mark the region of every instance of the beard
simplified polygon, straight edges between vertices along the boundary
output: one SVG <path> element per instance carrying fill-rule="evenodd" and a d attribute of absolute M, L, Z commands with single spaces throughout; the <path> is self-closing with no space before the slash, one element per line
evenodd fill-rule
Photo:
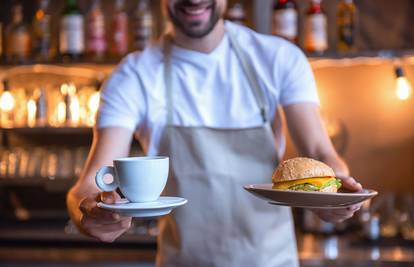
<path fill-rule="evenodd" d="M 182 32 L 189 37 L 194 38 L 202 38 L 210 33 L 214 28 L 217 23 L 221 17 L 221 10 L 217 6 L 215 0 L 207 0 L 196 4 L 189 0 L 184 0 L 176 2 L 171 8 L 167 6 L 167 11 L 170 18 L 174 26 Z M 210 9 L 210 14 L 207 22 L 199 21 L 195 20 L 191 22 L 186 21 L 183 13 L 186 8 L 196 8 L 199 7 L 207 7 L 207 9 Z"/>

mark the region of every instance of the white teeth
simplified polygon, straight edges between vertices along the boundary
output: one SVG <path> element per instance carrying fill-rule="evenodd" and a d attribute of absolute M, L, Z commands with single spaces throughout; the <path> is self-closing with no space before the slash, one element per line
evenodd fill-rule
<path fill-rule="evenodd" d="M 206 9 L 207 8 L 193 8 L 187 7 L 189 8 L 184 8 L 185 13 L 189 14 L 190 15 L 199 15 L 203 13 Z"/>

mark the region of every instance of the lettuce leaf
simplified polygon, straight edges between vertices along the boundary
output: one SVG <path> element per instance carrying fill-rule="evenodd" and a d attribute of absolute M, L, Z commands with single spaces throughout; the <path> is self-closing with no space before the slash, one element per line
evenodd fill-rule
<path fill-rule="evenodd" d="M 302 191 L 319 191 L 320 188 L 312 184 L 308 183 L 303 183 L 305 184 L 300 184 L 289 187 L 289 190 Z"/>
<path fill-rule="evenodd" d="M 338 179 L 334 179 L 330 180 L 321 187 L 324 188 L 329 187 L 335 185 L 337 188 L 338 189 L 342 186 L 341 181 Z"/>

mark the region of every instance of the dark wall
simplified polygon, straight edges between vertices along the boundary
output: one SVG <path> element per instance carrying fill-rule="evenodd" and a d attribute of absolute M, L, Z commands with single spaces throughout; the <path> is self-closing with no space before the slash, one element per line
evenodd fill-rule
<path fill-rule="evenodd" d="M 410 0 L 376 0 L 374 1 L 358 0 L 357 3 L 361 10 L 360 21 L 360 31 L 361 45 L 368 49 L 376 49 L 387 48 L 396 49 L 400 48 L 405 49 L 410 48 L 414 48 L 414 1 Z"/>
<path fill-rule="evenodd" d="M 359 12 L 358 33 L 357 39 L 359 50 L 403 49 L 414 49 L 414 1 L 410 0 L 354 0 Z M 336 46 L 336 18 L 337 6 L 340 0 L 323 0 L 323 7 L 328 16 L 329 43 L 331 48 Z M 302 14 L 309 6 L 309 0 L 297 0 Z"/>

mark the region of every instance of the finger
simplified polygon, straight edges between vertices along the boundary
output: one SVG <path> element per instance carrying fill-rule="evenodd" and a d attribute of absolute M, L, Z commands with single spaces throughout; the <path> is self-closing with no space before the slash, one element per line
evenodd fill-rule
<path fill-rule="evenodd" d="M 89 233 L 95 236 L 99 236 L 103 234 L 117 232 L 124 232 L 130 228 L 131 224 L 131 220 L 130 218 L 126 218 L 118 222 L 110 224 L 102 224 L 92 219 L 86 219 L 84 220 L 84 224 L 85 228 L 89 230 Z"/>
<path fill-rule="evenodd" d="M 349 210 L 345 208 L 346 209 L 336 209 L 324 211 L 321 215 L 324 217 L 346 217 L 350 215 L 352 216 L 354 212 L 350 211 Z"/>
<path fill-rule="evenodd" d="M 114 191 L 110 191 L 112 192 L 102 192 L 100 195 L 100 197 L 101 201 L 107 204 L 115 204 L 116 201 L 121 199 L 119 195 Z"/>
<path fill-rule="evenodd" d="M 121 216 L 117 213 L 100 208 L 96 206 L 95 207 L 91 209 L 88 215 L 93 218 L 96 219 L 102 220 L 103 223 L 109 223 L 118 222 L 121 218 Z"/>
<path fill-rule="evenodd" d="M 118 221 L 120 218 L 119 214 L 114 213 L 110 211 L 105 210 L 101 208 L 97 207 L 97 203 L 95 200 L 91 199 L 85 199 L 85 200 L 81 202 L 79 208 L 84 215 L 84 216 L 91 217 L 97 219 L 113 221 Z"/>
<path fill-rule="evenodd" d="M 353 177 L 343 177 L 345 178 L 341 178 L 342 186 L 347 189 L 351 191 L 358 192 L 363 190 L 362 185 L 356 181 Z"/>
<path fill-rule="evenodd" d="M 321 217 L 321 219 L 325 220 L 325 221 L 334 223 L 341 222 L 352 217 L 353 215 L 353 213 L 332 213 L 334 214 L 329 214 Z"/>
<path fill-rule="evenodd" d="M 357 204 L 347 207 L 347 210 L 350 211 L 355 212 L 359 210 L 362 206 L 362 204 Z"/>
<path fill-rule="evenodd" d="M 341 218 L 346 218 L 353 215 L 353 212 L 351 212 L 344 210 L 346 211 L 338 211 L 330 213 L 328 216 L 332 217 Z"/>
<path fill-rule="evenodd" d="M 88 198 L 86 198 L 80 203 L 79 208 L 83 215 L 89 217 L 105 221 L 105 220 L 109 222 L 110 223 L 119 221 L 120 217 L 120 215 L 111 211 L 106 210 L 98 207 L 97 203 L 94 199 Z"/>
<path fill-rule="evenodd" d="M 99 239 L 99 240 L 103 242 L 110 243 L 114 242 L 118 237 L 122 235 L 125 231 L 114 231 L 116 232 L 105 233 L 101 234 L 98 236 L 95 237 Z"/>

